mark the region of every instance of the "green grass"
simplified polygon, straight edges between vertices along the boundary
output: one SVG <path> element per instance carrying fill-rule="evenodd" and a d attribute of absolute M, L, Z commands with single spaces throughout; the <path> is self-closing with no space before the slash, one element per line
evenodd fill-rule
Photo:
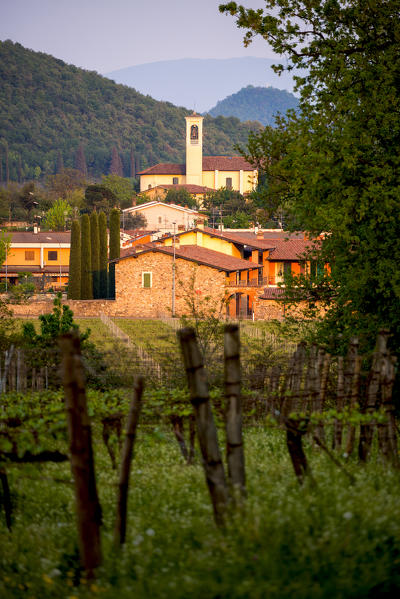
<path fill-rule="evenodd" d="M 295 479 L 281 432 L 259 428 L 247 430 L 245 435 L 248 499 L 243 512 L 232 514 L 224 531 L 216 529 L 202 469 L 199 463 L 189 468 L 182 462 L 177 445 L 167 430 L 143 426 L 139 431 L 131 477 L 127 542 L 122 552 L 117 552 L 112 545 L 116 498 L 116 473 L 112 471 L 98 431 L 95 435 L 95 456 L 98 486 L 104 519 L 102 534 L 104 563 L 93 586 L 79 582 L 73 488 L 68 464 L 36 467 L 9 467 L 9 474 L 15 505 L 15 520 L 12 533 L 7 533 L 2 513 L 0 521 L 0 561 L 2 577 L 0 596 L 6 599 L 17 597 L 76 597 L 209 599 L 316 598 L 388 597 L 400 589 L 400 522 L 398 504 L 400 485 L 398 474 L 375 460 L 363 468 L 352 462 L 348 467 L 357 481 L 353 486 L 324 454 L 310 447 L 306 448 L 317 485 L 300 488 Z M 67 481 L 54 483 L 52 476 Z"/>
<path fill-rule="evenodd" d="M 113 319 L 119 328 L 129 335 L 134 343 L 145 348 L 149 346 L 156 346 L 161 351 L 169 348 L 171 343 L 171 342 L 176 343 L 176 335 L 172 328 L 160 320 L 152 320 L 148 319 L 140 320 L 118 319 Z"/>

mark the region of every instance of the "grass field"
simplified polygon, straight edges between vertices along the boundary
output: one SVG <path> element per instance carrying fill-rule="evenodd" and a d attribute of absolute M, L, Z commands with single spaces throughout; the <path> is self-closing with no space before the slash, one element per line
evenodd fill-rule
<path fill-rule="evenodd" d="M 242 511 L 230 514 L 225 530 L 216 530 L 201 465 L 186 466 L 181 459 L 177 445 L 168 431 L 156 426 L 142 427 L 139 431 L 131 478 L 127 543 L 122 552 L 116 551 L 112 543 L 116 500 L 116 473 L 112 470 L 98 431 L 94 436 L 98 487 L 103 511 L 102 535 L 104 563 L 95 582 L 87 583 L 79 570 L 74 515 L 74 498 L 69 465 L 27 466 L 9 467 L 9 476 L 15 507 L 14 530 L 9 534 L 0 513 L 0 596 L 5 599 L 18 597 L 37 598 L 92 597 L 123 598 L 229 599 L 300 598 L 307 599 L 361 597 L 376 598 L 393 596 L 400 590 L 400 522 L 398 504 L 400 485 L 398 474 L 374 461 L 363 468 L 352 462 L 347 466 L 357 479 L 353 486 L 325 455 L 308 446 L 307 450 L 317 484 L 298 487 L 290 464 L 282 433 L 262 428 L 247 429 L 245 436 L 248 498 Z"/>

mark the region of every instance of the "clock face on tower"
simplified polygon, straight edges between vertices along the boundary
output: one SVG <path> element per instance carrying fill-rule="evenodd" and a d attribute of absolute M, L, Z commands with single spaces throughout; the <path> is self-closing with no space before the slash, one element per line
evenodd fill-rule
<path fill-rule="evenodd" d="M 198 141 L 199 134 L 197 125 L 192 125 L 190 129 L 190 137 L 191 141 Z"/>

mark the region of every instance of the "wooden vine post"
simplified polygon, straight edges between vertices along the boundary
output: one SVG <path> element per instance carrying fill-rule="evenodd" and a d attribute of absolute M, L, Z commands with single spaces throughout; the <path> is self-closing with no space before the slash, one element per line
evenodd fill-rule
<path fill-rule="evenodd" d="M 127 503 L 128 497 L 129 481 L 131 462 L 136 435 L 136 431 L 139 419 L 144 382 L 143 377 L 137 377 L 134 383 L 133 396 L 130 407 L 128 418 L 126 436 L 122 454 L 119 482 L 119 492 L 117 508 L 117 515 L 115 529 L 115 543 L 120 546 L 125 542 L 126 534 Z"/>
<path fill-rule="evenodd" d="M 223 463 L 218 443 L 217 432 L 212 413 L 210 402 L 207 378 L 202 357 L 193 328 L 183 328 L 177 332 L 181 347 L 187 376 L 191 402 L 194 410 L 198 440 L 203 459 L 203 465 L 214 511 L 214 515 L 217 525 L 222 525 L 224 521 L 224 515 L 228 500 L 228 494 Z"/>
<path fill-rule="evenodd" d="M 87 408 L 84 373 L 81 355 L 79 338 L 76 334 L 70 333 L 60 337 L 60 345 L 62 353 L 62 372 L 66 406 L 71 468 L 74 479 L 80 552 L 82 564 L 86 572 L 87 577 L 93 577 L 94 571 L 101 563 L 102 559 L 100 534 L 101 516 L 101 508 L 97 494 L 90 424 Z"/>
<path fill-rule="evenodd" d="M 241 387 L 240 354 L 240 348 L 239 327 L 235 324 L 233 325 L 229 324 L 225 326 L 224 345 L 224 354 L 225 392 L 227 401 L 226 422 L 226 433 L 228 476 L 234 490 L 237 489 L 242 497 L 245 495 L 245 462 L 243 446 L 242 423 L 242 409 L 240 393 Z"/>

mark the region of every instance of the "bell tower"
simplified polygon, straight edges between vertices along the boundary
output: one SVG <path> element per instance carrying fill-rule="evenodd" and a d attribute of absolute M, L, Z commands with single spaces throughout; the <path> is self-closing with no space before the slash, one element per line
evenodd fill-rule
<path fill-rule="evenodd" d="M 186 183 L 191 184 L 202 185 L 202 135 L 203 117 L 195 113 L 185 117 L 186 121 Z"/>

